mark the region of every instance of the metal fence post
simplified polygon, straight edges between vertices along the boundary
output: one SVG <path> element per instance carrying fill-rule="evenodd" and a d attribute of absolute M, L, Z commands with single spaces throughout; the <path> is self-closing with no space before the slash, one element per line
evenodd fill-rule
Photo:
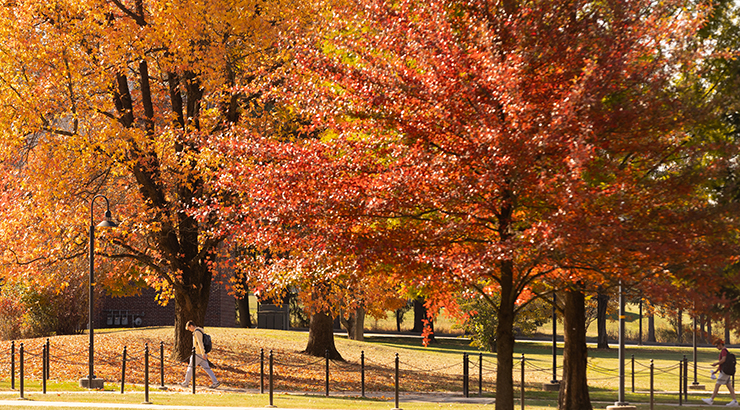
<path fill-rule="evenodd" d="M 329 383 L 330 374 L 329 371 L 329 351 L 330 350 L 326 349 L 325 354 L 325 396 L 329 398 L 329 388 L 330 390 Z"/>
<path fill-rule="evenodd" d="M 260 393 L 263 394 L 264 392 L 264 378 L 265 374 L 264 370 L 264 350 L 262 347 L 260 350 Z"/>
<path fill-rule="evenodd" d="M 361 365 L 361 397 L 365 397 L 365 360 L 364 351 L 361 351 L 361 357 L 360 355 Z"/>
<path fill-rule="evenodd" d="M 195 345 L 192 349 L 191 361 L 192 379 L 192 394 L 196 394 L 196 350 Z"/>
<path fill-rule="evenodd" d="M 483 354 L 479 352 L 479 370 L 478 389 L 478 393 L 479 397 L 482 397 L 482 393 L 483 375 L 483 366 L 482 362 L 483 358 Z"/>
<path fill-rule="evenodd" d="M 152 404 L 149 400 L 149 348 L 148 343 L 145 343 L 144 358 L 144 365 L 145 369 L 144 376 L 144 380 L 145 400 L 142 404 Z"/>
<path fill-rule="evenodd" d="M 127 346 L 124 346 L 122 356 L 122 364 L 121 385 L 121 394 L 124 394 L 125 388 L 125 376 L 126 372 L 127 350 Z"/>
<path fill-rule="evenodd" d="M 160 389 L 163 389 L 162 390 L 166 389 L 165 385 L 164 368 L 164 342 L 160 340 Z"/>
<path fill-rule="evenodd" d="M 46 366 L 47 350 L 46 351 L 47 347 L 44 343 L 44 345 L 42 345 L 42 393 L 45 394 L 47 393 Z"/>
<path fill-rule="evenodd" d="M 631 356 L 631 392 L 634 393 L 635 391 L 635 358 L 633 353 Z"/>
<path fill-rule="evenodd" d="M 274 407 L 273 402 L 273 390 L 274 386 L 273 379 L 273 352 L 271 349 L 269 352 L 269 405 L 270 407 Z"/>
<path fill-rule="evenodd" d="M 24 396 L 24 343 L 22 342 L 21 341 L 19 353 L 20 376 L 19 380 L 20 384 L 20 398 L 22 399 L 26 398 Z"/>
<path fill-rule="evenodd" d="M 16 366 L 15 359 L 15 341 L 11 341 L 11 389 L 15 390 L 15 370 Z"/>
<path fill-rule="evenodd" d="M 654 410 L 654 361 L 652 358 L 650 361 L 650 410 Z"/>
<path fill-rule="evenodd" d="M 683 360 L 679 360 L 679 388 L 678 392 L 679 396 L 679 406 L 682 406 L 683 394 L 682 390 L 683 388 Z"/>
<path fill-rule="evenodd" d="M 521 409 L 524 410 L 525 408 L 525 357 L 523 353 L 521 356 Z"/>
<path fill-rule="evenodd" d="M 394 410 L 400 410 L 399 399 L 399 379 L 400 375 L 399 366 L 400 362 L 398 353 L 395 353 L 395 406 Z"/>
<path fill-rule="evenodd" d="M 469 366 L 468 357 L 467 353 L 463 353 L 463 396 L 467 398 L 468 396 L 469 398 Z"/>

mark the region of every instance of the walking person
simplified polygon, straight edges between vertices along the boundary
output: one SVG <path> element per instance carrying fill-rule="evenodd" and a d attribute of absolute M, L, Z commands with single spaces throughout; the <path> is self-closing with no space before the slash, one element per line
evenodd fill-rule
<path fill-rule="evenodd" d="M 195 364 L 202 367 L 210 377 L 212 383 L 209 387 L 213 389 L 217 388 L 220 384 L 209 365 L 203 339 L 204 332 L 202 328 L 196 326 L 192 320 L 187 322 L 186 328 L 193 333 L 193 345 L 195 348 L 195 355 L 191 357 L 184 380 L 180 385 L 184 387 L 188 386 L 193 376 L 193 372 L 194 368 L 193 364 L 193 360 L 195 360 Z"/>
<path fill-rule="evenodd" d="M 724 341 L 720 339 L 717 339 L 714 344 L 720 350 L 719 359 L 718 361 L 712 364 L 712 366 L 717 366 L 717 369 L 712 371 L 712 375 L 719 372 L 713 392 L 710 398 L 703 399 L 703 402 L 707 404 L 713 404 L 713 400 L 717 396 L 720 386 L 726 385 L 733 400 L 725 406 L 735 407 L 739 406 L 732 383 L 732 376 L 735 372 L 735 358 L 733 354 L 729 353 L 725 346 Z"/>

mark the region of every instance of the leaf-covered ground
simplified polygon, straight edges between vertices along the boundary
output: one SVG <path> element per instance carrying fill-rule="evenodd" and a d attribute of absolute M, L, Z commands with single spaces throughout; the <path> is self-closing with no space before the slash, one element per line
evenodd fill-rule
<path fill-rule="evenodd" d="M 365 391 L 392 391 L 394 387 L 395 354 L 399 352 L 400 388 L 404 391 L 460 391 L 462 387 L 462 349 L 467 350 L 464 341 L 454 342 L 444 349 L 422 348 L 420 340 L 403 341 L 397 344 L 377 341 L 357 342 L 337 337 L 336 344 L 345 361 L 330 361 L 330 392 L 359 392 L 361 388 L 361 354 L 365 356 Z M 276 391 L 295 391 L 318 392 L 325 390 L 326 360 L 299 353 L 306 346 L 307 334 L 302 332 L 228 328 L 211 328 L 206 330 L 213 337 L 214 351 L 209 354 L 215 373 L 224 386 L 239 389 L 260 389 L 260 349 L 264 349 L 265 390 L 269 368 L 269 351 L 273 352 L 274 387 Z M 160 385 L 160 346 L 164 346 L 164 383 L 169 386 L 182 381 L 187 364 L 173 361 L 170 357 L 174 332 L 172 328 L 101 330 L 95 333 L 95 374 L 109 383 L 121 383 L 123 347 L 127 347 L 125 383 L 144 383 L 144 347 L 147 342 L 150 350 L 150 386 Z M 50 337 L 50 380 L 75 382 L 88 374 L 88 334 Z M 24 347 L 24 372 L 28 380 L 40 380 L 42 369 L 42 347 L 47 338 L 15 340 L 16 380 L 19 376 L 19 354 L 21 342 Z M 1 341 L 0 346 L 0 378 L 10 379 L 11 341 Z M 471 359 L 472 391 L 477 387 L 477 356 Z M 484 383 L 492 383 L 492 364 L 485 357 Z M 203 371 L 198 369 L 198 385 L 206 385 L 211 383 Z"/>

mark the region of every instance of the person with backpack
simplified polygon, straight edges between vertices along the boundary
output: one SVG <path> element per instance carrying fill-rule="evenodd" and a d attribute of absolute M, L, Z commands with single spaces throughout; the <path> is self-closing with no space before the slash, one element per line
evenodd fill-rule
<path fill-rule="evenodd" d="M 213 389 L 217 388 L 220 384 L 214 373 L 210 368 L 206 353 L 210 352 L 211 348 L 210 336 L 207 335 L 202 328 L 196 326 L 192 320 L 187 322 L 186 328 L 193 333 L 193 345 L 195 348 L 195 355 L 191 357 L 190 362 L 187 368 L 185 379 L 180 385 L 184 387 L 188 386 L 193 375 L 194 366 L 193 362 L 195 359 L 195 365 L 201 366 L 204 369 L 211 379 L 212 383 L 209 387 Z"/>
<path fill-rule="evenodd" d="M 714 342 L 716 347 L 720 350 L 719 359 L 718 361 L 712 364 L 712 366 L 717 366 L 716 370 L 712 371 L 712 375 L 719 372 L 713 392 L 710 398 L 702 399 L 707 404 L 712 405 L 721 385 L 726 385 L 733 400 L 727 404 L 727 406 L 734 407 L 740 406 L 737 401 L 732 383 L 732 377 L 735 373 L 735 363 L 736 365 L 735 355 L 729 352 L 725 347 L 724 341 L 719 339 Z"/>

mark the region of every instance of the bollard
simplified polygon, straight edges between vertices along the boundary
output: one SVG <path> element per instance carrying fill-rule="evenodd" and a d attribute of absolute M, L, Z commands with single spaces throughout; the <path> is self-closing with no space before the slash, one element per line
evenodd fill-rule
<path fill-rule="evenodd" d="M 330 376 L 329 371 L 329 351 L 327 348 L 325 351 L 325 396 L 329 398 L 329 380 Z"/>
<path fill-rule="evenodd" d="M 269 405 L 270 407 L 274 407 L 273 402 L 273 393 L 274 389 L 273 378 L 273 352 L 271 349 L 269 352 Z"/>
<path fill-rule="evenodd" d="M 145 343 L 144 356 L 144 369 L 145 367 L 144 376 L 144 380 L 145 400 L 142 404 L 152 404 L 149 400 L 149 348 L 148 343 Z"/>
<path fill-rule="evenodd" d="M 632 354 L 631 357 L 631 392 L 634 393 L 635 391 L 635 365 L 634 354 Z"/>
<path fill-rule="evenodd" d="M 15 390 L 15 341 L 11 341 L 11 389 Z"/>
<path fill-rule="evenodd" d="M 46 372 L 44 376 L 45 376 L 46 380 L 50 380 L 50 340 L 48 337 L 46 340 Z"/>
<path fill-rule="evenodd" d="M 683 394 L 682 390 L 683 386 L 683 362 L 681 359 L 679 362 L 679 388 L 678 392 L 679 396 L 679 406 L 682 406 Z"/>
<path fill-rule="evenodd" d="M 192 369 L 191 367 L 192 373 L 192 394 L 196 394 L 196 349 L 194 346 L 192 349 L 191 361 Z"/>
<path fill-rule="evenodd" d="M 400 374 L 399 369 L 399 357 L 398 353 L 395 353 L 395 406 L 394 410 L 400 410 L 399 399 L 399 378 Z"/>
<path fill-rule="evenodd" d="M 361 397 L 365 398 L 365 360 L 364 351 L 361 351 L 360 362 L 361 360 Z"/>
<path fill-rule="evenodd" d="M 652 358 L 650 361 L 650 410 L 654 410 L 654 361 Z"/>
<path fill-rule="evenodd" d="M 684 395 L 684 400 L 687 404 L 688 402 L 688 360 L 684 354 L 684 377 L 683 381 L 684 383 L 683 387 Z"/>
<path fill-rule="evenodd" d="M 20 345 L 19 355 L 19 359 L 20 363 L 19 364 L 20 368 L 19 369 L 20 375 L 19 379 L 20 385 L 20 397 L 21 399 L 25 399 L 24 394 L 24 344 L 22 341 Z"/>
<path fill-rule="evenodd" d="M 479 370 L 478 389 L 478 393 L 479 397 L 482 397 L 482 393 L 483 367 L 482 360 L 483 362 L 483 357 L 482 353 L 479 353 Z"/>
<path fill-rule="evenodd" d="M 162 390 L 166 389 L 164 379 L 164 342 L 160 340 L 160 389 Z"/>
<path fill-rule="evenodd" d="M 121 385 L 121 394 L 124 394 L 125 386 L 126 360 L 127 362 L 127 346 L 124 346 L 122 356 L 122 364 Z"/>
<path fill-rule="evenodd" d="M 469 368 L 468 357 L 467 353 L 463 353 L 463 396 L 467 398 L 469 397 Z"/>
<path fill-rule="evenodd" d="M 260 350 L 260 393 L 263 394 L 264 392 L 264 350 L 262 347 Z"/>
<path fill-rule="evenodd" d="M 525 357 L 523 353 L 521 356 L 521 409 L 524 410 L 525 408 Z"/>
<path fill-rule="evenodd" d="M 47 389 L 46 370 L 47 347 L 46 345 L 42 345 L 42 393 L 45 394 L 47 393 Z"/>

